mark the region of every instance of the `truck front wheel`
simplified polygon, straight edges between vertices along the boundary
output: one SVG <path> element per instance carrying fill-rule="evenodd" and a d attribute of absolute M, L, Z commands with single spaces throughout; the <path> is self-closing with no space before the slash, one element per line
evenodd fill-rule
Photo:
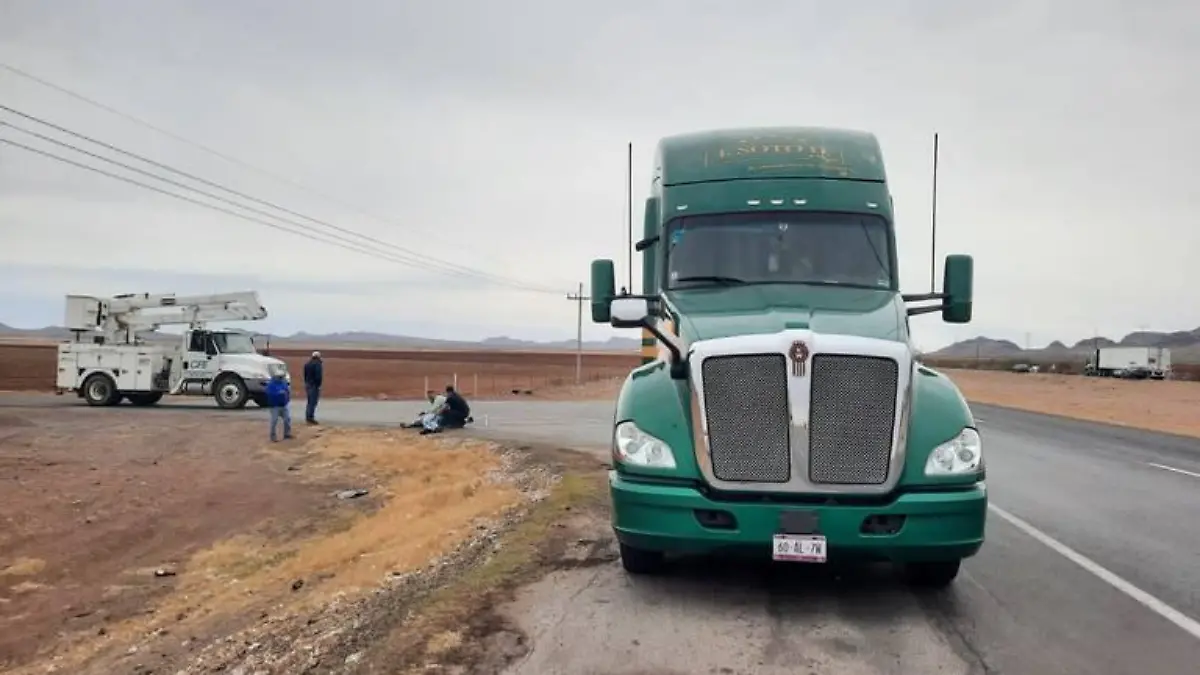
<path fill-rule="evenodd" d="M 960 559 L 950 561 L 938 561 L 915 563 L 910 563 L 905 566 L 905 572 L 910 584 L 921 588 L 940 589 L 948 586 L 955 580 L 961 565 Z"/>
<path fill-rule="evenodd" d="M 622 565 L 626 572 L 636 575 L 646 575 L 660 573 L 664 567 L 664 554 L 659 551 L 651 551 L 632 547 L 622 543 L 618 546 Z"/>
<path fill-rule="evenodd" d="M 117 391 L 115 383 L 109 375 L 102 373 L 94 373 L 85 380 L 83 387 L 83 397 L 90 406 L 109 406 L 114 405 L 120 401 L 120 395 Z"/>
<path fill-rule="evenodd" d="M 226 409 L 239 409 L 245 406 L 249 395 L 246 385 L 239 376 L 230 374 L 220 377 L 216 382 L 214 388 L 214 397 L 219 407 Z"/>

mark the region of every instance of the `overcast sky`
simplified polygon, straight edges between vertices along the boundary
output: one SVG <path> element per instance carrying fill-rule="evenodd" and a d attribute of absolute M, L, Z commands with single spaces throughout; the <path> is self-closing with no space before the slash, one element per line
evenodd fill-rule
<path fill-rule="evenodd" d="M 0 4 L 0 60 L 278 176 L 282 181 L 229 162 L 0 68 L 0 103 L 296 211 L 417 252 L 550 290 L 519 292 L 349 252 L 205 209 L 0 145 L 0 321 L 26 327 L 61 322 L 63 293 L 260 291 L 272 315 L 263 328 L 279 331 L 375 330 L 442 337 L 516 336 L 553 340 L 574 335 L 575 306 L 565 299 L 596 257 L 614 257 L 625 275 L 625 142 L 634 142 L 635 219 L 647 192 L 653 143 L 663 135 L 714 127 L 773 124 L 844 126 L 874 131 L 882 143 L 895 200 L 903 287 L 928 290 L 931 135 L 941 132 L 938 259 L 957 251 L 976 256 L 976 320 L 966 327 L 947 326 L 935 314 L 913 318 L 917 342 L 928 349 L 980 333 L 1034 343 L 1147 329 L 1191 329 L 1200 324 L 1190 273 L 1200 252 L 1200 191 L 1194 185 L 1200 145 L 1200 4 L 1181 2 L 860 2 L 645 0 L 472 2 L 169 0 L 3 0 Z M 8 128 L 0 136 L 62 154 L 75 154 Z M 0 120 L 81 144 L 1 111 Z M 591 338 L 613 334 L 607 327 L 584 324 Z"/>

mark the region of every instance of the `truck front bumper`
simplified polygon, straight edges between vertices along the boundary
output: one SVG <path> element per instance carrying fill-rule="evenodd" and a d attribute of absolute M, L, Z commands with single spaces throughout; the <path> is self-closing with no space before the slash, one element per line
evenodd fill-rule
<path fill-rule="evenodd" d="M 871 559 L 905 563 L 961 559 L 972 556 L 982 547 L 987 510 L 987 491 L 983 481 L 965 489 L 900 493 L 889 501 L 868 505 L 787 504 L 783 503 L 711 500 L 695 487 L 633 481 L 614 470 L 609 472 L 613 527 L 618 540 L 625 545 L 645 550 L 692 554 L 743 552 L 769 556 L 773 535 L 781 532 L 783 513 L 801 511 L 816 514 L 817 533 L 826 536 L 829 560 L 850 559 Z"/>
<path fill-rule="evenodd" d="M 270 382 L 269 378 L 247 378 L 243 379 L 249 394 L 265 394 L 267 386 Z"/>

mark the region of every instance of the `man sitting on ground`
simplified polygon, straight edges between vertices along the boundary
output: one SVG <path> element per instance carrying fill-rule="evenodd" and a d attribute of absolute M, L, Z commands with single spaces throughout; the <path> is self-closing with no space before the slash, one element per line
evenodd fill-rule
<path fill-rule="evenodd" d="M 445 391 L 445 401 L 437 415 L 436 421 L 432 424 L 426 423 L 421 434 L 437 433 L 447 428 L 453 429 L 462 428 L 473 419 L 470 416 L 470 407 L 466 400 L 458 393 L 452 385 L 447 385 Z"/>
<path fill-rule="evenodd" d="M 435 396 L 432 390 L 427 390 L 427 399 L 430 403 L 430 408 L 419 414 L 414 422 L 404 425 L 405 428 L 420 428 L 435 429 L 438 416 L 445 404 L 446 396 L 441 394 Z"/>

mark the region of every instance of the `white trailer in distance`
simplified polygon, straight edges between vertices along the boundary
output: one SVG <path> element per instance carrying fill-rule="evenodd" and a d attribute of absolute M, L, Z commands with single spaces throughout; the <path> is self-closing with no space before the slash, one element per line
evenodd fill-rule
<path fill-rule="evenodd" d="M 1167 379 L 1171 374 L 1171 353 L 1169 348 L 1161 347 L 1136 347 L 1114 346 L 1095 349 L 1085 367 L 1085 374 L 1091 376 L 1117 377 L 1131 379 L 1142 379 L 1148 377 L 1152 379 Z"/>
<path fill-rule="evenodd" d="M 73 341 L 61 343 L 58 348 L 57 386 L 59 393 L 74 392 L 93 406 L 112 406 L 124 400 L 139 406 L 155 405 L 165 395 L 213 396 L 220 408 L 240 409 L 250 400 L 266 407 L 265 387 L 270 378 L 278 372 L 290 381 L 286 364 L 279 359 L 257 353 L 251 334 L 241 330 L 208 328 L 208 322 L 249 321 L 266 319 L 267 311 L 254 291 L 179 297 L 172 294 L 127 294 L 104 298 L 72 294 L 66 297 L 66 328 L 75 333 Z M 182 335 L 153 332 L 163 325 L 187 326 Z"/>

